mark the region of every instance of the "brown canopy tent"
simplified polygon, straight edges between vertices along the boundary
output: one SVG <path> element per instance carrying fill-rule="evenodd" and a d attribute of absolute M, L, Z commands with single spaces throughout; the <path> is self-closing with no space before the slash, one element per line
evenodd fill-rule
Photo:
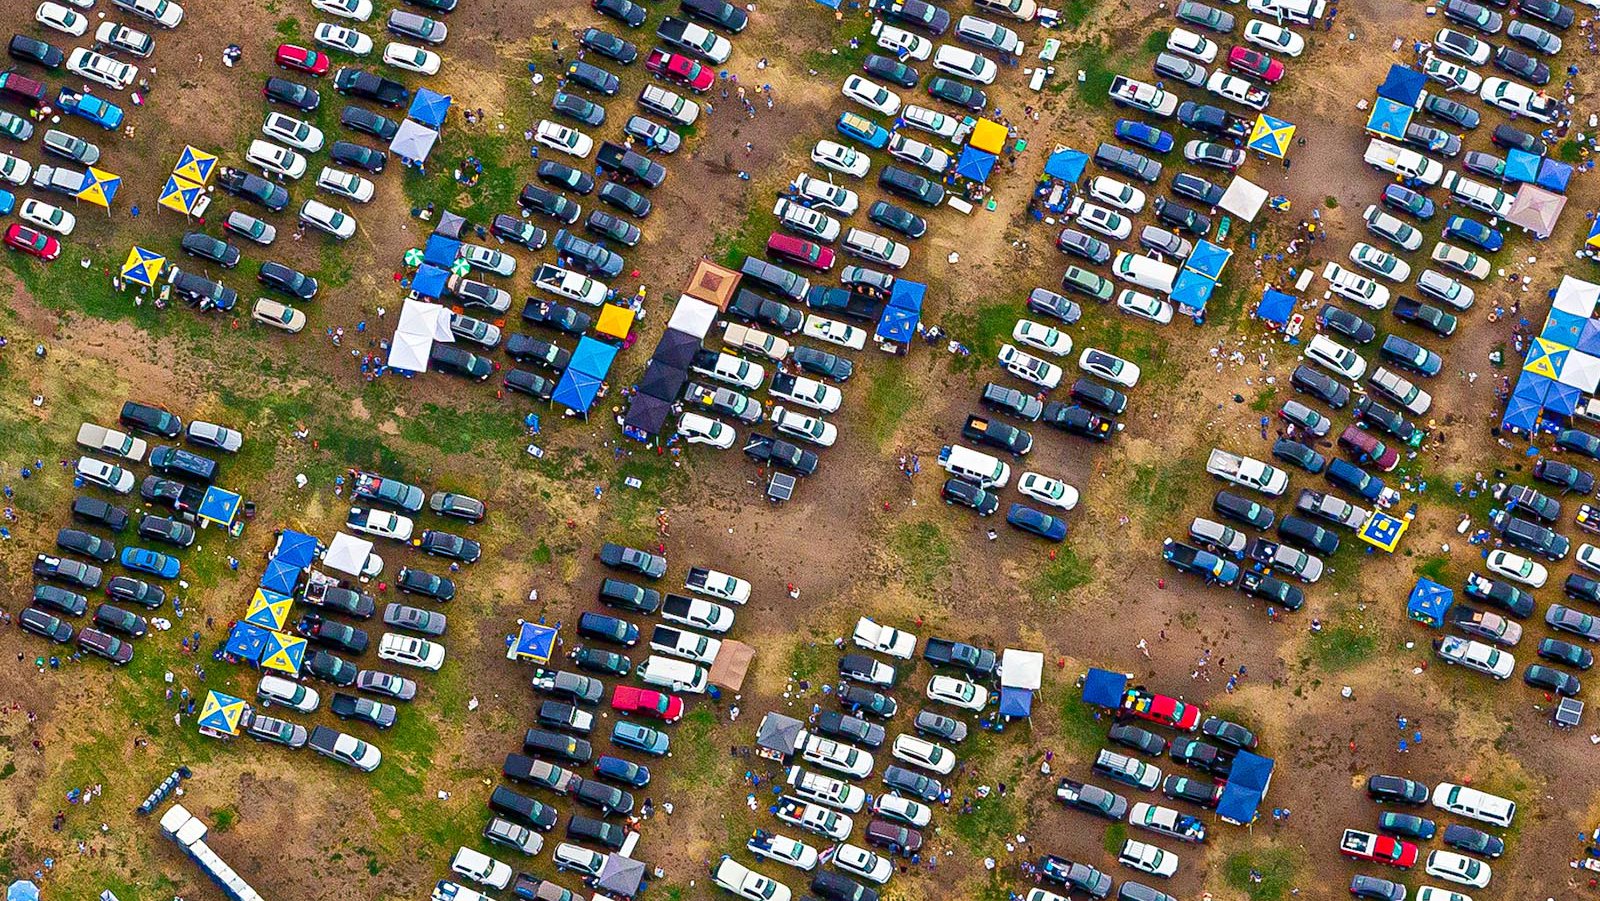
<path fill-rule="evenodd" d="M 750 645 L 734 640 L 724 640 L 715 660 L 710 669 L 708 678 L 711 683 L 727 690 L 737 692 L 741 690 L 756 650 Z"/>

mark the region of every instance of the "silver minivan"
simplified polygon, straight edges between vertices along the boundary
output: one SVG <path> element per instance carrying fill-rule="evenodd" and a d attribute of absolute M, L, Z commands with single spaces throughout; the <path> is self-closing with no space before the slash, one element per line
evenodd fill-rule
<path fill-rule="evenodd" d="M 1187 258 L 1193 249 L 1191 242 L 1171 231 L 1160 227 L 1147 225 L 1141 229 L 1139 240 L 1141 246 L 1170 257 Z"/>
<path fill-rule="evenodd" d="M 320 702 L 317 691 L 309 687 L 285 678 L 269 674 L 262 676 L 258 686 L 257 697 L 264 707 L 274 703 L 283 705 L 300 712 L 308 713 L 316 710 Z"/>
<path fill-rule="evenodd" d="M 418 14 L 402 10 L 395 10 L 390 13 L 387 23 L 387 29 L 394 34 L 419 40 L 436 45 L 444 42 L 448 34 L 447 26 L 443 23 Z"/>
<path fill-rule="evenodd" d="M 1021 42 L 1016 32 L 1004 26 L 976 16 L 964 15 L 957 22 L 954 30 L 957 39 L 970 45 L 997 52 L 1003 55 L 1014 56 L 1021 52 Z"/>
<path fill-rule="evenodd" d="M 1153 64 L 1154 73 L 1163 77 L 1175 79 L 1185 84 L 1196 87 L 1203 85 L 1209 76 L 1207 70 L 1195 61 L 1173 53 L 1161 52 L 1156 58 Z"/>

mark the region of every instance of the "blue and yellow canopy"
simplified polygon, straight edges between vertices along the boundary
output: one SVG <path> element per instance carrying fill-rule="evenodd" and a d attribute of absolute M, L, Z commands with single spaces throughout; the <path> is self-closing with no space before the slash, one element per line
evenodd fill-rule
<path fill-rule="evenodd" d="M 220 692 L 211 689 L 207 694 L 202 705 L 198 721 L 198 728 L 228 735 L 238 735 L 246 704 L 243 699 Z"/>

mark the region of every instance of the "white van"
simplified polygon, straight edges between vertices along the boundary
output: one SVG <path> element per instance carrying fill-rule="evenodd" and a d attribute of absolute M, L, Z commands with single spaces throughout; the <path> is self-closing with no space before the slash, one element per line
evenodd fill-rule
<path fill-rule="evenodd" d="M 273 174 L 297 179 L 303 176 L 307 169 L 307 161 L 305 157 L 289 149 L 265 140 L 256 139 L 251 142 L 246 154 L 247 161 Z"/>
<path fill-rule="evenodd" d="M 1170 294 L 1179 272 L 1175 266 L 1145 255 L 1132 253 L 1125 251 L 1118 251 L 1114 259 L 1113 272 L 1117 277 L 1143 288 L 1163 294 Z"/>
<path fill-rule="evenodd" d="M 1371 139 L 1364 155 L 1365 162 L 1383 171 L 1420 181 L 1430 186 L 1438 184 L 1445 174 L 1442 164 L 1415 151 L 1377 139 Z"/>
<path fill-rule="evenodd" d="M 509 883 L 513 873 L 510 866 L 489 856 L 468 847 L 460 846 L 451 863 L 452 872 L 482 884 L 498 889 L 504 889 Z"/>
<path fill-rule="evenodd" d="M 1505 828 L 1511 825 L 1516 809 L 1516 802 L 1475 789 L 1443 781 L 1434 788 L 1431 799 L 1434 806 L 1459 815 L 1489 823 Z"/>
<path fill-rule="evenodd" d="M 686 661 L 673 659 L 658 655 L 652 655 L 637 667 L 636 672 L 640 679 L 647 684 L 677 692 L 703 693 L 706 689 L 708 678 L 707 669 Z"/>
<path fill-rule="evenodd" d="M 257 697 L 263 706 L 269 706 L 274 703 L 283 705 L 300 712 L 307 713 L 315 711 L 319 704 L 320 700 L 317 690 L 283 677 L 268 674 L 261 677 L 258 687 Z"/>
<path fill-rule="evenodd" d="M 972 481 L 985 488 L 1003 488 L 1008 483 L 1011 472 L 1009 465 L 994 456 L 957 445 L 947 445 L 942 448 L 939 455 L 939 465 L 952 475 Z"/>
<path fill-rule="evenodd" d="M 493 901 L 490 897 L 473 889 L 448 880 L 440 880 L 436 885 L 431 896 L 431 901 Z"/>

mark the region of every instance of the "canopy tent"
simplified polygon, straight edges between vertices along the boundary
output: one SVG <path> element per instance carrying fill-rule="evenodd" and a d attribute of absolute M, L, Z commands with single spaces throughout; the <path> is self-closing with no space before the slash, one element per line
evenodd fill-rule
<path fill-rule="evenodd" d="M 1008 648 L 1003 651 L 1001 661 L 1001 686 L 1035 691 L 1041 688 L 1044 663 L 1044 656 L 1042 652 L 1028 651 Z"/>
<path fill-rule="evenodd" d="M 1501 421 L 1501 429 L 1527 433 L 1535 430 L 1542 415 L 1545 400 L 1555 382 L 1548 377 L 1524 370 L 1512 392 Z"/>
<path fill-rule="evenodd" d="M 1503 176 L 1504 180 L 1522 183 L 1530 183 L 1537 180 L 1541 156 L 1519 149 L 1512 149 L 1507 152 Z"/>
<path fill-rule="evenodd" d="M 1568 356 L 1572 351 L 1571 347 L 1537 336 L 1530 344 L 1523 366 L 1524 371 L 1538 374 L 1553 379 L 1558 378 Z"/>
<path fill-rule="evenodd" d="M 6 901 L 40 901 L 40 893 L 38 887 L 30 880 L 16 880 L 8 886 L 6 894 Z"/>
<path fill-rule="evenodd" d="M 423 250 L 423 262 L 447 269 L 460 255 L 461 241 L 441 234 L 432 234 L 428 238 Z"/>
<path fill-rule="evenodd" d="M 1262 298 L 1256 310 L 1256 315 L 1263 320 L 1280 326 L 1286 324 L 1294 308 L 1296 301 L 1293 296 L 1269 287 L 1264 290 Z"/>
<path fill-rule="evenodd" d="M 275 559 L 269 559 L 265 567 L 259 582 L 260 587 L 282 594 L 292 595 L 298 582 L 301 572 L 299 568 L 279 561 Z"/>
<path fill-rule="evenodd" d="M 1591 250 L 1600 248 L 1600 214 L 1596 214 L 1585 240 L 1585 247 Z"/>
<path fill-rule="evenodd" d="M 695 355 L 701 348 L 701 340 L 691 334 L 669 327 L 658 342 L 651 359 L 678 368 L 687 369 Z"/>
<path fill-rule="evenodd" d="M 1593 315 L 1600 304 L 1600 285 L 1565 274 L 1555 291 L 1552 304 L 1553 308 L 1587 318 Z"/>
<path fill-rule="evenodd" d="M 674 321 L 687 299 L 691 298 L 714 306 L 719 310 L 725 310 L 735 293 L 742 276 L 739 272 L 719 265 L 701 258 L 692 274 L 673 315 Z M 699 336 L 704 337 L 705 331 L 699 331 Z"/>
<path fill-rule="evenodd" d="M 1203 312 L 1216 286 L 1215 281 L 1193 270 L 1186 268 L 1180 272 L 1174 283 L 1170 296 L 1171 300 L 1178 305 L 1188 314 L 1195 315 Z"/>
<path fill-rule="evenodd" d="M 1232 251 L 1203 239 L 1196 242 L 1195 248 L 1184 264 L 1184 268 L 1204 276 L 1214 281 L 1218 280 L 1231 256 Z"/>
<path fill-rule="evenodd" d="M 93 204 L 109 209 L 120 187 L 121 176 L 93 167 L 89 166 L 80 188 L 74 195 L 77 199 L 85 200 Z"/>
<path fill-rule="evenodd" d="M 1392 64 L 1385 79 L 1377 88 L 1377 96 L 1412 107 L 1416 106 L 1426 85 L 1427 77 L 1422 73 L 1402 64 Z"/>
<path fill-rule="evenodd" d="M 1600 355 L 1600 323 L 1595 320 L 1584 320 L 1574 345 L 1578 350 L 1588 353 Z M 1562 311 L 1552 310 L 1552 317 L 1559 315 L 1567 315 Z"/>
<path fill-rule="evenodd" d="M 1242 749 L 1236 755 L 1229 771 L 1222 795 L 1216 808 L 1219 816 L 1226 821 L 1238 825 L 1248 825 L 1256 818 L 1259 807 L 1269 788 L 1275 765 L 1273 760 Z"/>
<path fill-rule="evenodd" d="M 293 599 L 288 595 L 257 587 L 252 598 L 243 621 L 270 630 L 282 631 L 287 624 Z"/>
<path fill-rule="evenodd" d="M 238 493 L 215 486 L 208 486 L 197 511 L 198 518 L 225 528 L 231 526 L 243 501 Z"/>
<path fill-rule="evenodd" d="M 1367 544 L 1392 554 L 1397 548 L 1400 540 L 1409 527 L 1410 520 L 1381 512 L 1374 512 L 1358 531 L 1358 537 Z"/>
<path fill-rule="evenodd" d="M 204 699 L 197 722 L 200 733 L 222 737 L 230 737 L 239 735 L 241 722 L 247 709 L 244 699 L 213 690 L 209 690 Z"/>
<path fill-rule="evenodd" d="M 800 720 L 775 712 L 768 712 L 758 725 L 755 740 L 756 745 L 786 757 L 793 754 L 797 748 L 799 740 L 805 729 L 805 724 Z"/>
<path fill-rule="evenodd" d="M 584 336 L 580 340 L 554 391 L 552 399 L 580 413 L 587 413 L 609 371 L 618 349 L 615 345 Z"/>
<path fill-rule="evenodd" d="M 265 668 L 297 676 L 303 663 L 307 645 L 307 639 L 275 631 L 265 631 L 266 643 L 261 659 L 261 665 Z"/>
<path fill-rule="evenodd" d="M 1087 154 L 1070 148 L 1059 147 L 1047 158 L 1044 168 L 1044 173 L 1049 176 L 1073 184 L 1077 183 L 1085 170 L 1089 158 Z"/>
<path fill-rule="evenodd" d="M 1569 353 L 1557 379 L 1559 384 L 1574 387 L 1584 393 L 1594 393 L 1600 386 L 1600 357 L 1574 350 Z M 1547 398 L 1547 409 L 1550 404 Z"/>
<path fill-rule="evenodd" d="M 1000 688 L 999 706 L 999 714 L 1004 717 L 1027 718 L 1031 716 L 1031 709 L 1034 697 L 1034 692 L 1019 688 L 1004 687 Z"/>
<path fill-rule="evenodd" d="M 1366 126 L 1368 132 L 1378 136 L 1398 141 L 1403 140 L 1407 127 L 1416 111 L 1412 106 L 1381 97 L 1374 100 Z"/>
<path fill-rule="evenodd" d="M 1419 578 L 1410 593 L 1407 603 L 1407 615 L 1409 619 L 1432 627 L 1439 628 L 1444 626 L 1447 613 L 1454 601 L 1454 594 L 1451 589 L 1425 578 Z"/>
<path fill-rule="evenodd" d="M 432 344 L 436 341 L 454 341 L 449 327 L 450 311 L 441 305 L 411 299 L 407 299 L 403 304 L 388 357 L 388 365 L 395 368 L 418 372 L 427 371 Z"/>
<path fill-rule="evenodd" d="M 452 101 L 451 96 L 442 94 L 425 87 L 418 87 L 407 113 L 408 118 L 433 129 L 442 128 Z"/>
<path fill-rule="evenodd" d="M 594 888 L 599 891 L 606 892 L 615 897 L 628 897 L 637 893 L 644 879 L 646 867 L 643 862 L 618 854 L 607 854 L 599 872 L 595 877 Z"/>
<path fill-rule="evenodd" d="M 1584 402 L 1584 394 L 1593 392 L 1585 392 L 1577 386 L 1561 382 L 1557 382 L 1550 385 L 1550 390 L 1544 401 L 1544 409 L 1562 416 L 1572 416 L 1580 404 Z"/>
<path fill-rule="evenodd" d="M 1090 668 L 1085 677 L 1082 690 L 1082 700 L 1092 705 L 1114 709 L 1120 709 L 1128 681 L 1127 675 L 1097 668 Z"/>
<path fill-rule="evenodd" d="M 1551 235 L 1567 201 L 1565 195 L 1555 193 L 1533 184 L 1524 184 L 1519 188 L 1505 219 L 1530 231 L 1538 239 L 1546 239 Z"/>
<path fill-rule="evenodd" d="M 659 434 L 671 410 L 671 402 L 641 393 L 633 397 L 624 421 L 624 427 L 631 437 L 641 440 Z"/>
<path fill-rule="evenodd" d="M 1253 221 L 1269 197 L 1267 190 L 1242 177 L 1235 175 L 1218 204 L 1219 208 L 1246 222 Z"/>
<path fill-rule="evenodd" d="M 208 182 L 214 171 L 218 161 L 217 156 L 197 149 L 187 144 L 180 153 L 177 164 L 172 168 L 172 174 L 203 185 Z"/>
<path fill-rule="evenodd" d="M 372 541 L 356 537 L 344 532 L 336 533 L 323 556 L 323 564 L 328 568 L 354 576 L 361 576 L 374 548 Z"/>
<path fill-rule="evenodd" d="M 256 625 L 242 621 L 234 624 L 223 649 L 228 654 L 251 663 L 259 663 L 266 646 L 268 630 Z"/>
<path fill-rule="evenodd" d="M 174 174 L 169 176 L 158 198 L 158 204 L 186 215 L 192 215 L 206 197 L 204 190 L 200 184 Z"/>
<path fill-rule="evenodd" d="M 548 663 L 555 650 L 558 630 L 554 627 L 532 622 L 523 622 L 520 626 L 518 634 L 510 641 L 507 657 L 512 660 L 527 661 L 542 665 Z"/>
<path fill-rule="evenodd" d="M 166 257 L 138 246 L 133 246 L 130 251 L 121 272 L 122 279 L 129 283 L 153 288 L 166 264 Z"/>
<path fill-rule="evenodd" d="M 667 324 L 669 329 L 677 330 L 703 340 L 710 330 L 719 312 L 725 308 L 726 303 L 718 304 L 686 296 L 679 299 Z"/>
<path fill-rule="evenodd" d="M 411 284 L 411 290 L 421 297 L 436 299 L 440 298 L 446 289 L 452 270 L 426 262 L 414 273 Z"/>
<path fill-rule="evenodd" d="M 585 336 L 580 339 L 571 356 L 568 371 L 575 369 L 603 378 L 608 374 L 619 348 L 614 345 Z"/>
<path fill-rule="evenodd" d="M 975 123 L 968 139 L 967 146 L 992 154 L 999 154 L 1003 150 L 1008 134 L 1007 128 L 999 122 L 984 118 L 979 118 Z"/>
<path fill-rule="evenodd" d="M 962 149 L 956 165 L 955 174 L 959 176 L 980 182 L 986 182 L 991 173 L 997 159 L 997 154 L 979 149 L 969 144 Z"/>
<path fill-rule="evenodd" d="M 676 400 L 687 379 L 687 370 L 656 360 L 651 360 L 638 384 L 638 390 L 641 395 L 652 397 L 671 403 Z"/>
<path fill-rule="evenodd" d="M 741 691 L 750 666 L 756 653 L 753 646 L 734 640 L 723 640 L 721 648 L 708 671 L 708 682 L 736 693 Z"/>
<path fill-rule="evenodd" d="M 465 218 L 447 209 L 441 212 L 437 224 L 431 234 L 459 240 L 463 232 L 470 225 Z"/>
<path fill-rule="evenodd" d="M 426 161 L 439 137 L 438 132 L 411 119 L 404 119 L 389 144 L 389 150 L 403 160 L 416 163 Z"/>
<path fill-rule="evenodd" d="M 294 530 L 286 529 L 279 534 L 273 555 L 276 559 L 302 569 L 309 567 L 315 559 L 321 544 L 314 536 Z"/>
<path fill-rule="evenodd" d="M 1538 337 L 1557 344 L 1573 347 L 1580 346 L 1586 327 L 1592 324 L 1593 320 L 1577 316 L 1558 309 L 1552 309 L 1547 318 L 1543 329 Z"/>
<path fill-rule="evenodd" d="M 899 278 L 894 282 L 889 300 L 882 313 L 876 331 L 877 337 L 883 341 L 900 345 L 907 345 L 916 333 L 927 285 Z"/>
<path fill-rule="evenodd" d="M 597 333 L 625 342 L 635 319 L 635 313 L 627 307 L 616 304 L 607 303 L 602 306 L 595 326 Z"/>
<path fill-rule="evenodd" d="M 1296 128 L 1295 124 L 1262 113 L 1258 115 L 1247 142 L 1248 148 L 1276 158 L 1283 158 L 1287 153 L 1292 141 Z"/>

